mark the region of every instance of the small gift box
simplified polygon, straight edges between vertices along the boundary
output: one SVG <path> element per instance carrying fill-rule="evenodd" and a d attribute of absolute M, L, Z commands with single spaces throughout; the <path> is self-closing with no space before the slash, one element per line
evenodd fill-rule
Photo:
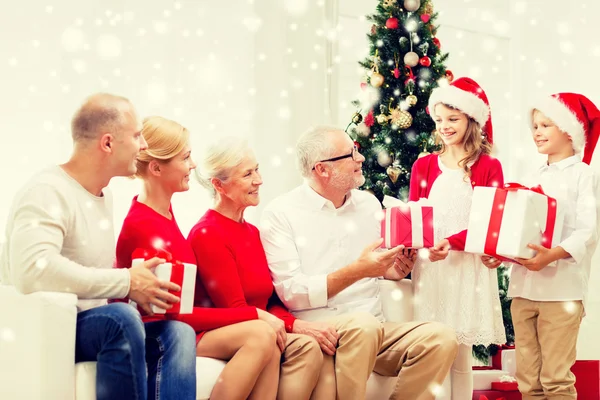
<path fill-rule="evenodd" d="M 506 375 L 501 377 L 500 376 L 500 381 L 492 382 L 491 387 L 492 390 L 505 391 L 516 391 L 518 390 L 518 386 L 517 382 L 515 378 L 511 376 Z"/>
<path fill-rule="evenodd" d="M 562 229 L 563 217 L 559 210 L 556 200 L 544 194 L 540 187 L 529 188 L 513 183 L 507 183 L 504 188 L 484 187 L 475 187 L 473 195 L 465 247 L 465 252 L 491 255 L 510 260 L 517 258 L 529 259 L 536 255 L 536 251 L 529 248 L 527 244 L 535 244 L 550 248 L 559 241 Z"/>
<path fill-rule="evenodd" d="M 154 257 L 164 258 L 167 262 L 160 264 L 156 267 L 152 271 L 159 279 L 177 284 L 181 287 L 181 292 L 176 292 L 168 291 L 172 294 L 180 298 L 180 302 L 174 303 L 172 308 L 165 310 L 154 305 L 150 306 L 155 314 L 190 314 L 193 310 L 196 274 L 197 270 L 196 265 L 187 263 L 183 263 L 173 259 L 170 253 L 163 250 L 153 251 L 149 251 L 141 249 L 136 249 L 132 255 L 132 266 L 136 265 Z"/>
<path fill-rule="evenodd" d="M 434 246 L 434 236 L 433 207 L 428 205 L 423 201 L 405 203 L 397 199 L 385 195 L 383 204 L 386 208 L 381 216 L 381 235 L 384 240 L 381 247 L 386 248 L 391 248 L 399 245 L 403 245 L 407 248 L 428 248 Z"/>

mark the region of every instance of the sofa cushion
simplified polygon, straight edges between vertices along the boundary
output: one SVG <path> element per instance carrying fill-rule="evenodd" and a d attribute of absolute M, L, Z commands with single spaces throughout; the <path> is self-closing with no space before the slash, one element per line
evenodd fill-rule
<path fill-rule="evenodd" d="M 208 400 L 210 396 L 213 387 L 226 364 L 224 361 L 214 359 L 205 357 L 197 357 L 196 362 L 197 390 L 196 400 Z M 96 362 L 80 362 L 75 365 L 75 382 L 76 400 L 96 400 Z"/>

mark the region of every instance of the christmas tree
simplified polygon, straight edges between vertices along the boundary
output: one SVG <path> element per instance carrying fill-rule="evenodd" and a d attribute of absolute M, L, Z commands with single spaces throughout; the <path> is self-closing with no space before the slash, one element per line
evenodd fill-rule
<path fill-rule="evenodd" d="M 363 165 L 363 170 L 366 180 L 362 189 L 371 191 L 381 200 L 388 195 L 404 200 L 408 197 L 410 170 L 418 156 L 433 151 L 436 147 L 432 133 L 436 126 L 425 109 L 431 92 L 441 79 L 453 80 L 452 73 L 446 69 L 444 63 L 449 54 L 442 54 L 440 41 L 435 37 L 437 28 L 434 24 L 437 17 L 431 0 L 380 0 L 375 13 L 366 17 L 373 24 L 368 37 L 370 44 L 370 56 L 359 63 L 366 71 L 365 81 L 360 85 L 363 90 L 362 99 L 352 102 L 358 109 L 346 129 L 366 159 Z"/>

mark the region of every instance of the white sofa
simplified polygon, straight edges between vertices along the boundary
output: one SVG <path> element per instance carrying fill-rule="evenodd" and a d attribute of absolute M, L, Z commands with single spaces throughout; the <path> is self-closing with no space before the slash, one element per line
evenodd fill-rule
<path fill-rule="evenodd" d="M 76 296 L 71 294 L 41 292 L 28 295 L 19 294 L 13 287 L 0 285 L 0 400 L 95 400 L 95 384 L 96 362 L 87 362 L 74 364 L 74 345 L 76 321 Z M 412 302 L 412 285 L 410 280 L 396 282 L 381 280 L 381 293 L 385 315 L 388 320 L 399 322 L 410 321 L 413 315 Z M 197 400 L 208 400 L 213 386 L 225 364 L 223 361 L 202 357 L 197 357 Z M 388 398 L 393 388 L 395 378 L 385 377 L 373 373 L 368 382 L 367 400 L 380 400 Z"/>

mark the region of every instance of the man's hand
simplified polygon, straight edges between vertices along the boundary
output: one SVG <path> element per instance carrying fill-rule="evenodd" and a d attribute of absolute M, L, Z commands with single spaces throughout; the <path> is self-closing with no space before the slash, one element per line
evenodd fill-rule
<path fill-rule="evenodd" d="M 429 249 L 429 260 L 432 262 L 443 260 L 447 257 L 450 249 L 450 242 L 446 239 L 444 239 L 439 242 L 433 247 Z"/>
<path fill-rule="evenodd" d="M 285 351 L 285 347 L 287 339 L 287 335 L 284 322 L 282 320 L 266 311 L 257 308 L 257 313 L 259 319 L 268 323 L 272 327 L 275 332 L 277 336 L 277 344 L 279 348 L 282 353 Z"/>
<path fill-rule="evenodd" d="M 495 269 L 499 267 L 501 265 L 502 261 L 495 258 L 491 256 L 484 255 L 480 257 L 482 262 L 487 268 L 491 269 Z"/>
<path fill-rule="evenodd" d="M 178 292 L 182 289 L 176 284 L 158 279 L 151 269 L 166 261 L 166 260 L 155 257 L 129 269 L 130 277 L 130 290 L 128 294 L 129 298 L 134 301 L 149 315 L 153 315 L 151 304 L 163 309 L 170 309 L 173 303 L 177 303 L 181 300 L 176 296 L 167 291 L 174 291 Z"/>
<path fill-rule="evenodd" d="M 539 245 L 533 244 L 528 244 L 529 248 L 537 251 L 537 254 L 532 258 L 528 259 L 516 258 L 519 263 L 529 270 L 534 271 L 539 271 L 546 267 L 549 264 L 559 259 L 570 257 L 570 254 L 563 249 L 562 247 L 558 246 L 554 248 L 550 249 Z"/>
<path fill-rule="evenodd" d="M 405 278 L 413 269 L 417 254 L 417 249 L 410 249 L 402 248 L 398 253 L 396 257 L 392 266 L 385 272 L 384 278 L 390 280 L 400 280 Z"/>
<path fill-rule="evenodd" d="M 364 277 L 379 277 L 384 276 L 387 270 L 392 266 L 397 255 L 404 248 L 403 244 L 394 248 L 382 251 L 378 250 L 383 241 L 381 238 L 366 247 L 358 258 L 357 262 L 361 267 L 362 272 L 364 273 Z"/>
<path fill-rule="evenodd" d="M 312 322 L 296 319 L 294 323 L 293 332 L 295 333 L 308 335 L 316 339 L 324 353 L 332 356 L 335 354 L 339 337 L 338 333 L 333 325 L 323 322 Z"/>

